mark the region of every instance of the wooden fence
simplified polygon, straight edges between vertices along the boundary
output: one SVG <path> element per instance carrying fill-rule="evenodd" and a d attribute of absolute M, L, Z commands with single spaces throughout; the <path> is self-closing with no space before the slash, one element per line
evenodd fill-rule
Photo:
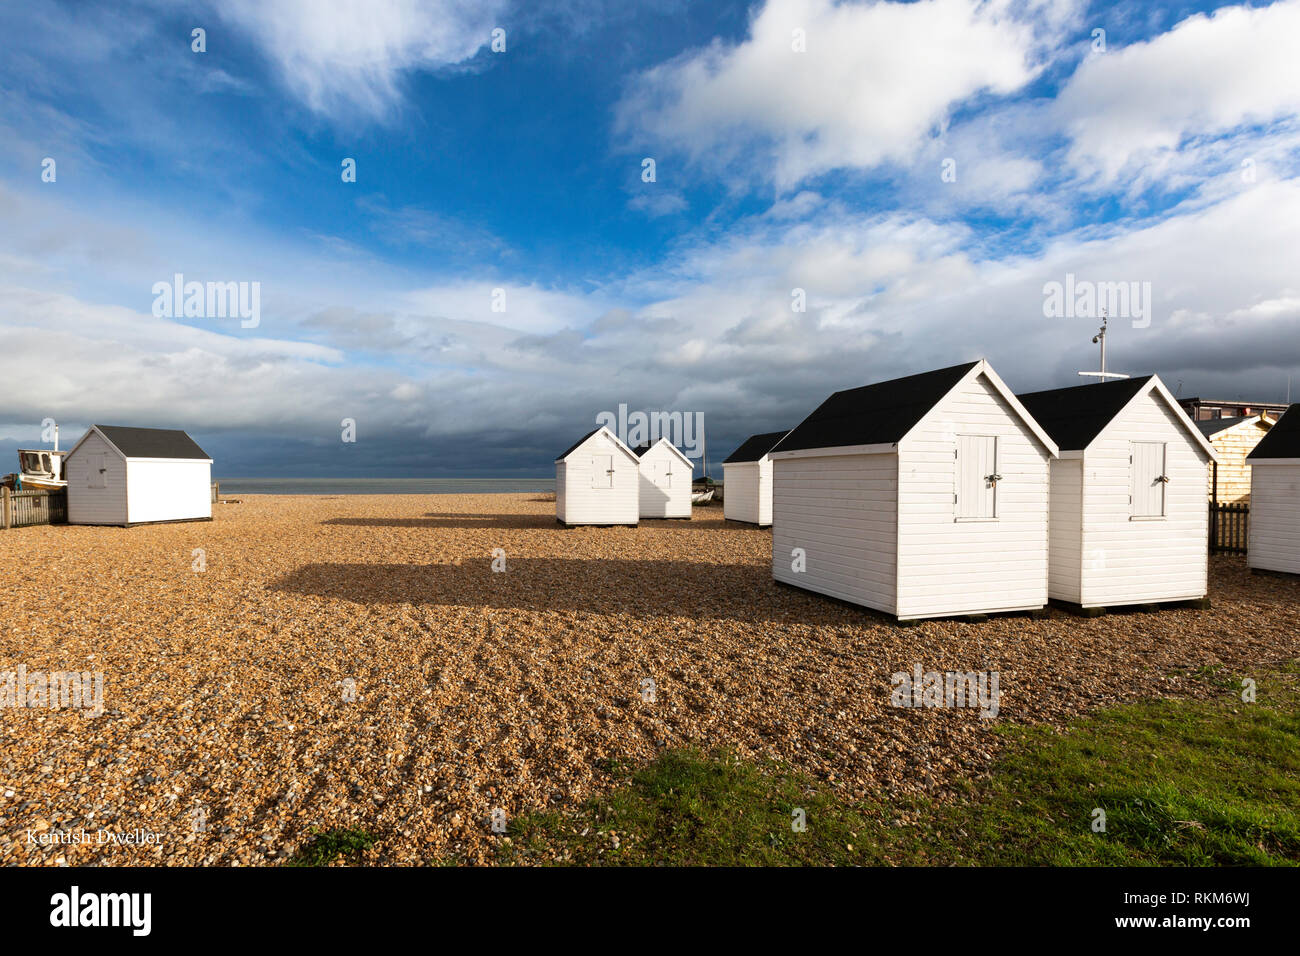
<path fill-rule="evenodd" d="M 15 492 L 5 488 L 0 490 L 2 509 L 0 516 L 0 528 L 6 529 L 45 524 L 62 524 L 67 522 L 67 490 L 48 491 L 36 490 Z"/>
<path fill-rule="evenodd" d="M 1243 554 L 1247 552 L 1248 537 L 1249 505 L 1241 502 L 1229 503 L 1209 502 L 1209 550 L 1211 554 L 1222 553 Z"/>

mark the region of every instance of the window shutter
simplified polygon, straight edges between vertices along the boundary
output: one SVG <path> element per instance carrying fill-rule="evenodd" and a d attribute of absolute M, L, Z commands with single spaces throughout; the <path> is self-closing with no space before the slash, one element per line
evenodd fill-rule
<path fill-rule="evenodd" d="M 88 487 L 94 489 L 107 489 L 106 455 L 102 454 L 94 454 L 89 456 Z"/>
<path fill-rule="evenodd" d="M 957 437 L 956 466 L 956 516 L 960 518 L 992 518 L 997 516 L 996 498 L 998 481 L 1001 476 L 997 474 L 997 440 L 995 436 L 978 436 L 962 435 Z"/>
<path fill-rule="evenodd" d="M 1132 516 L 1137 517 L 1159 517 L 1165 515 L 1166 462 L 1167 448 L 1166 443 L 1150 442 L 1133 442 L 1131 448 L 1132 502 Z"/>
<path fill-rule="evenodd" d="M 592 457 L 592 489 L 604 489 L 613 487 L 613 455 L 599 454 Z"/>

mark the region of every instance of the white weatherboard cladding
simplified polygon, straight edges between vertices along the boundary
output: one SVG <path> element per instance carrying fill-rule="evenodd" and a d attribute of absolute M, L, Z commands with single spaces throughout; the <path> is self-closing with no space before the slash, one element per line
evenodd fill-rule
<path fill-rule="evenodd" d="M 1206 454 L 1161 397 L 1150 392 L 1135 399 L 1096 437 L 1083 454 L 1082 569 L 1079 603 L 1089 607 L 1195 599 L 1207 594 L 1208 548 L 1208 512 L 1205 493 Z M 1168 477 L 1168 483 L 1155 480 L 1159 473 Z"/>
<path fill-rule="evenodd" d="M 1048 587 L 1049 452 L 982 373 L 964 382 L 945 397 L 900 444 L 899 458 L 897 615 L 901 618 L 941 616 L 1039 608 L 1046 604 Z M 996 517 L 959 517 L 959 436 L 996 438 Z"/>
<path fill-rule="evenodd" d="M 773 462 L 773 575 L 777 581 L 895 614 L 897 520 L 896 515 L 898 457 L 892 453 L 781 459 Z M 802 549 L 806 557 L 806 570 L 800 574 L 792 569 L 792 549 Z"/>
<path fill-rule="evenodd" d="M 765 457 L 758 462 L 758 525 L 763 526 L 770 526 L 772 522 L 773 461 L 769 458 Z"/>
<path fill-rule="evenodd" d="M 724 464 L 724 515 L 726 519 L 766 526 L 772 524 L 772 480 L 773 464 L 771 459 L 765 456 L 757 462 L 744 462 Z"/>
<path fill-rule="evenodd" d="M 128 523 L 135 523 L 211 518 L 211 464 L 207 460 L 184 459 L 134 459 L 127 461 L 128 478 L 127 485 Z"/>
<path fill-rule="evenodd" d="M 691 514 L 691 489 L 692 467 L 681 460 L 677 453 L 664 442 L 658 442 L 640 458 L 639 515 L 646 518 L 689 518 Z"/>
<path fill-rule="evenodd" d="M 65 477 L 68 482 L 68 519 L 70 524 L 88 524 L 123 525 L 127 523 L 127 467 L 124 458 L 95 432 L 91 432 L 65 460 Z"/>
<path fill-rule="evenodd" d="M 1082 570 L 1085 559 L 1081 549 L 1082 535 L 1082 483 L 1083 463 L 1080 458 L 1052 460 L 1050 470 L 1050 486 L 1049 597 L 1074 604 L 1081 603 Z"/>
<path fill-rule="evenodd" d="M 639 505 L 639 471 L 637 462 L 604 431 L 597 431 L 557 465 L 557 517 L 569 525 L 584 524 L 611 525 L 620 524 L 637 525 Z"/>
<path fill-rule="evenodd" d="M 565 477 L 567 471 L 565 461 L 558 461 L 556 465 L 556 516 L 559 521 L 564 522 L 566 518 L 566 505 L 567 499 Z"/>
<path fill-rule="evenodd" d="M 1251 470 L 1251 496 L 1249 518 L 1248 564 L 1252 568 L 1300 574 L 1300 459 L 1291 463 L 1279 464 L 1253 464 Z"/>
<path fill-rule="evenodd" d="M 757 524 L 759 516 L 759 478 L 757 462 L 741 462 L 739 463 L 724 463 L 724 494 L 723 499 L 725 519 Z"/>

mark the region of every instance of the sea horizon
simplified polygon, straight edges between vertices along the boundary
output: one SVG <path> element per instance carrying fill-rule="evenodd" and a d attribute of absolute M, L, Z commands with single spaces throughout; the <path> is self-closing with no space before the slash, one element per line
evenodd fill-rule
<path fill-rule="evenodd" d="M 223 495 L 247 494 L 292 495 L 397 494 L 513 494 L 533 492 L 554 493 L 555 478 L 342 478 L 320 477 L 227 478 L 214 478 Z"/>

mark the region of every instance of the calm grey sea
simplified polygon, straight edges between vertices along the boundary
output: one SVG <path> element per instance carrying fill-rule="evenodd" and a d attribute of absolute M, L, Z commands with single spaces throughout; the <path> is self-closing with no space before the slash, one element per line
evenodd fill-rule
<path fill-rule="evenodd" d="M 320 495 L 371 494 L 458 494 L 555 492 L 555 478 L 521 479 L 424 479 L 376 478 L 366 479 L 344 478 L 217 478 L 222 495 L 247 494 Z"/>

